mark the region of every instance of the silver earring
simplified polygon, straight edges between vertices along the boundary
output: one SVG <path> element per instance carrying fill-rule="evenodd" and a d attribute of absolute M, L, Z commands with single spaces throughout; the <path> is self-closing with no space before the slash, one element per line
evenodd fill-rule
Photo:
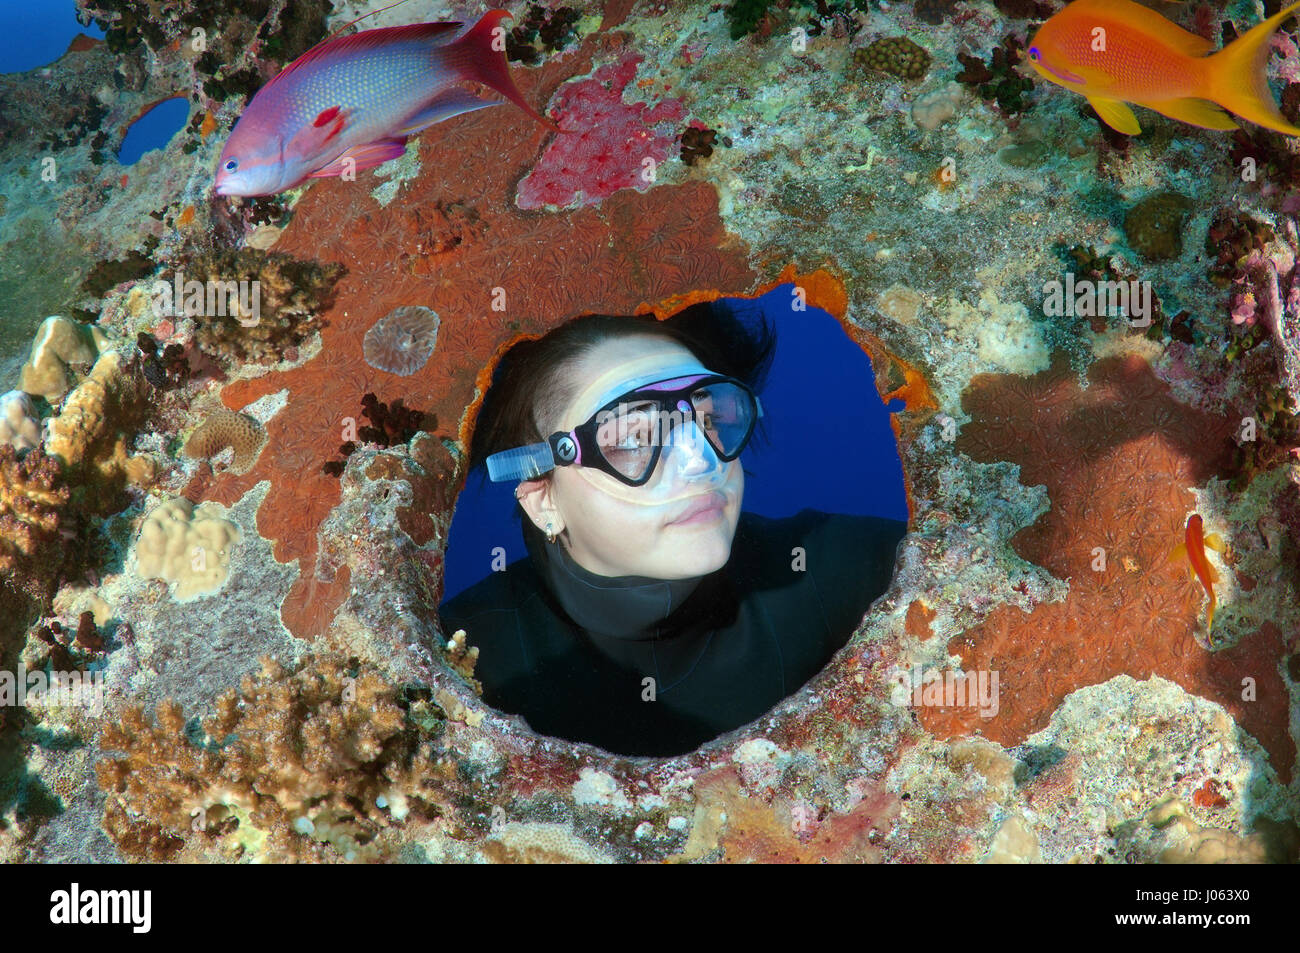
<path fill-rule="evenodd" d="M 556 540 L 557 535 L 554 530 L 553 523 L 549 522 L 548 521 L 546 535 L 548 543 L 554 544 Z"/>

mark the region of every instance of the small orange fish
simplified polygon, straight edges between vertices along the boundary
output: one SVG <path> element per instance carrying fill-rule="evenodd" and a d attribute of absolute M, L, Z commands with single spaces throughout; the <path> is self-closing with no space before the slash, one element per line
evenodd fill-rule
<path fill-rule="evenodd" d="M 1207 546 L 1222 554 L 1225 548 L 1220 538 L 1216 535 L 1205 536 L 1203 532 L 1203 522 L 1200 514 L 1193 514 L 1188 520 L 1185 532 L 1185 541 L 1175 547 L 1173 555 L 1179 559 L 1185 554 L 1209 598 L 1209 605 L 1207 613 L 1207 632 L 1212 629 L 1216 600 L 1213 585 L 1219 578 L 1216 570 L 1208 561 L 1205 552 Z"/>
<path fill-rule="evenodd" d="M 1288 123 L 1273 101 L 1266 74 L 1271 35 L 1300 5 L 1296 2 L 1259 24 L 1211 56 L 1212 42 L 1180 27 L 1151 10 L 1130 0 L 1075 0 L 1046 21 L 1030 41 L 1028 59 L 1036 71 L 1051 82 L 1084 95 L 1105 123 L 1121 133 L 1136 135 L 1142 131 L 1129 104 L 1142 106 L 1189 124 L 1220 131 L 1239 128 L 1225 109 L 1261 126 L 1290 135 L 1300 135 L 1300 128 Z"/>

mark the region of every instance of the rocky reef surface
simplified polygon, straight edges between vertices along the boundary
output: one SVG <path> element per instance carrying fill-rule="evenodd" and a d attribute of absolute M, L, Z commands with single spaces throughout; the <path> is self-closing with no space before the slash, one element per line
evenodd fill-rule
<path fill-rule="evenodd" d="M 0 237 L 6 322 L 30 320 L 7 386 L 41 392 L 6 402 L 12 446 L 0 447 L 0 668 L 76 672 L 102 686 L 102 708 L 33 701 L 0 711 L 0 857 L 7 861 L 911 861 L 1111 863 L 1296 860 L 1300 718 L 1300 441 L 1292 408 L 1300 393 L 1300 250 L 1290 144 L 1268 132 L 1215 133 L 1151 116 L 1131 140 L 1104 129 L 1076 96 L 1023 77 L 1023 41 L 1054 8 L 1040 3 L 597 3 L 516 6 L 508 47 L 520 90 L 575 135 L 554 136 L 511 106 L 460 115 L 412 138 L 403 157 L 347 182 L 326 178 L 276 198 L 232 201 L 211 194 L 215 158 L 252 89 L 323 36 L 370 8 L 352 4 L 279 26 L 282 4 L 232 5 L 218 17 L 191 3 L 161 22 L 131 0 L 85 2 L 110 33 L 33 76 L 0 78 Z M 441 632 L 436 616 L 446 540 L 482 387 L 505 345 L 587 311 L 670 313 L 694 300 L 758 296 L 774 288 L 833 314 L 871 358 L 880 395 L 906 404 L 893 418 L 911 515 L 892 584 L 823 673 L 760 720 L 677 759 L 632 759 L 538 735 L 479 701 L 472 634 Z M 147 103 L 186 94 L 194 120 L 167 148 L 122 171 L 110 147 Z M 169 311 L 159 287 L 211 279 L 261 282 L 260 320 Z M 1061 285 L 1106 280 L 1152 290 L 1148 311 L 1060 307 Z M 1221 541 L 1215 611 L 1178 545 L 1192 513 Z M 364 25 L 479 17 L 480 7 L 410 0 Z M 381 321 L 421 307 L 421 360 L 395 359 Z M 1274 67 L 1287 111 L 1300 104 L 1300 50 L 1282 31 Z M 1242 4 L 1187 15 L 1189 29 L 1245 31 L 1261 11 Z M 998 694 L 977 705 L 942 690 L 995 674 Z M 32 117 L 56 98 L 68 114 L 53 141 Z M 36 328 L 57 311 L 94 329 L 44 333 Z"/>

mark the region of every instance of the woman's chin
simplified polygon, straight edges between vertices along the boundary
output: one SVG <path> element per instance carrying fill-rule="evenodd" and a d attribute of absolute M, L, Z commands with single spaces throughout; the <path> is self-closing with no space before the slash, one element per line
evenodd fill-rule
<path fill-rule="evenodd" d="M 720 520 L 715 527 L 695 528 L 688 534 L 684 529 L 673 533 L 683 537 L 668 548 L 670 555 L 663 561 L 666 571 L 662 578 L 689 578 L 706 575 L 723 567 L 729 559 L 732 537 L 732 533 L 725 520 Z"/>

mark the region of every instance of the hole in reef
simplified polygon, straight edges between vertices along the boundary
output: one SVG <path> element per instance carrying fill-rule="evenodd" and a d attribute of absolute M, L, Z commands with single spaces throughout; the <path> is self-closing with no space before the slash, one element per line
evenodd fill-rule
<path fill-rule="evenodd" d="M 854 632 L 872 602 L 887 590 L 908 516 L 901 462 L 889 412 L 877 391 L 869 358 L 833 315 L 811 305 L 794 311 L 792 285 L 786 283 L 755 299 L 728 299 L 686 310 L 709 322 L 720 308 L 752 329 L 765 324 L 776 336 L 767 376 L 757 392 L 763 410 L 759 426 L 738 459 L 744 475 L 733 536 L 724 529 L 718 565 L 683 580 L 633 569 L 654 563 L 638 543 L 684 545 L 681 570 L 712 537 L 674 534 L 660 519 L 648 536 L 635 526 L 573 520 L 562 542 L 549 545 L 527 516 L 517 516 L 516 479 L 491 483 L 482 464 L 470 472 L 456 502 L 445 555 L 443 634 L 465 627 L 470 645 L 480 648 L 478 670 L 485 704 L 524 718 L 536 733 L 594 745 L 622 756 L 679 756 L 752 723 L 819 673 Z M 632 505 L 633 519 L 659 507 Z M 617 499 L 636 500 L 630 486 Z M 586 493 L 591 481 L 569 483 Z"/>
<path fill-rule="evenodd" d="M 126 166 L 135 164 L 150 150 L 166 148 L 174 136 L 184 128 L 190 113 L 189 99 L 185 96 L 175 96 L 167 99 L 150 108 L 130 124 L 116 156 L 120 164 Z"/>

